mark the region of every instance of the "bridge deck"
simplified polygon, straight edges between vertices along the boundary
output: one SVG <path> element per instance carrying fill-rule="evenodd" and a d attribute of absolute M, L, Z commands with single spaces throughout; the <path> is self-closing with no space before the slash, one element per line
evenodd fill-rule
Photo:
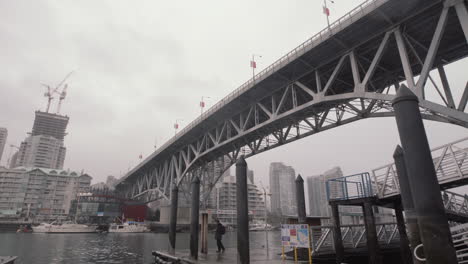
<path fill-rule="evenodd" d="M 334 60 L 354 47 L 358 47 L 356 51 L 361 59 L 362 68 L 369 68 L 372 58 L 379 46 L 381 36 L 388 30 L 404 22 L 406 33 L 414 37 L 421 45 L 415 46 L 416 52 L 425 55 L 432 36 L 421 29 L 436 24 L 442 5 L 439 0 L 368 0 L 358 7 L 331 25 L 331 30 L 324 29 L 281 58 L 231 93 L 191 123 L 127 174 L 122 180 L 133 175 L 138 171 L 155 162 L 161 161 L 173 152 L 191 142 L 208 127 L 221 123 L 226 115 L 230 115 L 248 104 L 253 102 L 253 98 L 264 97 L 266 93 L 271 93 L 271 87 L 282 87 L 291 83 L 290 76 L 300 76 L 301 83 L 308 84 L 315 83 L 315 76 L 313 70 L 321 66 L 323 75 L 328 76 L 332 74 L 334 67 Z M 463 36 L 455 19 L 449 19 L 447 28 L 450 38 L 445 38 L 442 43 L 436 59 L 437 64 L 446 64 L 464 57 L 468 54 L 468 50 Z M 390 52 L 381 59 L 386 63 L 377 69 L 375 75 L 380 77 L 373 80 L 373 87 L 379 89 L 387 81 L 385 76 L 389 73 L 404 79 L 403 70 L 396 54 Z M 336 84 L 333 90 L 337 93 L 353 89 L 348 80 L 352 74 L 350 69 L 343 73 L 342 81 Z M 410 58 L 414 74 L 417 75 L 421 70 L 421 66 L 415 58 Z"/>

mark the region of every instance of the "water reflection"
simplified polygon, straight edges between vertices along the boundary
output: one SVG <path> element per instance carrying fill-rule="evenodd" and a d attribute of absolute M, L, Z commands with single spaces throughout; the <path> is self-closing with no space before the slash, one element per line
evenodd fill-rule
<path fill-rule="evenodd" d="M 168 246 L 168 234 L 142 233 L 129 234 L 121 233 L 99 234 L 52 234 L 0 233 L 0 255 L 12 255 L 19 256 L 18 264 L 56 264 L 69 263 L 73 264 L 77 263 L 107 263 L 111 264 L 128 263 L 143 263 L 148 264 L 152 262 L 151 250 L 167 250 Z M 251 248 L 265 248 L 265 232 L 250 232 Z M 177 233 L 176 249 L 189 249 L 189 234 L 185 233 Z M 269 232 L 269 243 L 271 250 L 277 253 L 280 241 L 280 232 Z M 236 232 L 228 232 L 223 238 L 223 242 L 226 248 L 236 248 Z M 208 246 L 210 250 L 216 250 L 216 243 L 213 237 L 214 235 L 210 233 Z"/>

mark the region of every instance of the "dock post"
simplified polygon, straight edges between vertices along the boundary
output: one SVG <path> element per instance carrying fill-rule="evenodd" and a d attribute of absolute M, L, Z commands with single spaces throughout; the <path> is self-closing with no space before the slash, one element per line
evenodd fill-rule
<path fill-rule="evenodd" d="M 408 234 L 409 242 L 411 250 L 411 257 L 414 264 L 422 263 L 414 257 L 413 251 L 421 242 L 417 220 L 414 209 L 414 204 L 409 182 L 408 175 L 405 162 L 404 157 L 403 149 L 398 145 L 395 150 L 393 156 L 395 163 L 400 189 L 401 204 L 405 213 L 406 224 L 408 229 Z"/>
<path fill-rule="evenodd" d="M 201 236 L 201 253 L 207 254 L 208 252 L 208 213 L 204 212 L 205 213 L 202 213 Z"/>
<path fill-rule="evenodd" d="M 373 212 L 373 207 L 370 201 L 365 201 L 363 205 L 364 220 L 365 224 L 367 241 L 367 246 L 369 257 L 369 264 L 382 264 L 382 258 L 378 241 L 375 220 Z"/>
<path fill-rule="evenodd" d="M 236 178 L 237 218 L 237 247 L 239 258 L 241 264 L 250 264 L 249 239 L 249 233 L 248 226 L 249 228 L 248 209 L 248 197 L 247 174 L 247 163 L 242 155 L 236 163 Z"/>
<path fill-rule="evenodd" d="M 439 263 L 452 264 L 457 263 L 457 259 L 440 191 L 440 189 L 429 146 L 424 126 L 419 109 L 419 101 L 416 95 L 403 84 L 402 84 L 398 90 L 395 98 L 392 103 L 394 109 L 396 121 L 402 145 L 412 195 L 419 226 L 421 238 L 426 259 L 426 263 L 431 264 Z"/>
<path fill-rule="evenodd" d="M 170 249 L 171 253 L 175 253 L 176 239 L 176 231 L 177 219 L 178 199 L 178 188 L 175 182 L 171 191 L 171 201 L 170 220 L 169 233 Z"/>
<path fill-rule="evenodd" d="M 298 223 L 301 224 L 305 224 L 306 222 L 306 209 L 305 202 L 304 185 L 304 181 L 300 174 L 299 174 L 295 181 L 296 193 L 296 197 L 298 216 Z"/>
<path fill-rule="evenodd" d="M 192 182 L 192 193 L 191 210 L 191 214 L 190 237 L 190 256 L 194 259 L 198 259 L 198 250 L 199 228 L 199 215 L 200 193 L 200 179 L 196 175 Z"/>
<path fill-rule="evenodd" d="M 334 203 L 330 203 L 332 215 L 333 233 L 333 239 L 337 264 L 341 264 L 344 260 L 344 248 L 342 240 L 341 229 L 339 210 L 338 204 Z"/>
<path fill-rule="evenodd" d="M 411 264 L 413 263 L 412 259 L 412 255 L 406 230 L 404 217 L 403 216 L 403 210 L 402 205 L 400 201 L 396 201 L 395 203 L 394 201 L 394 206 L 395 214 L 397 222 L 397 226 L 399 234 L 400 240 L 400 253 L 402 261 L 401 263 L 404 264 Z"/>

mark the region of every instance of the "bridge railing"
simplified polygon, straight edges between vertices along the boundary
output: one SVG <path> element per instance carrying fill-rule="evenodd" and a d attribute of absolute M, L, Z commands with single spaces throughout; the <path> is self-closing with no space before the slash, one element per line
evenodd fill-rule
<path fill-rule="evenodd" d="M 330 26 L 322 30 L 277 60 L 244 83 L 241 86 L 234 90 L 191 122 L 178 133 L 159 148 L 152 154 L 139 164 L 144 164 L 172 144 L 178 139 L 204 120 L 246 91 L 254 86 L 255 84 L 264 79 L 281 68 L 286 64 L 294 60 L 303 55 L 308 51 L 330 37 L 371 12 L 389 0 L 367 0 L 346 14 L 330 24 Z M 131 175 L 139 166 L 130 171 L 127 175 Z"/>
<path fill-rule="evenodd" d="M 433 160 L 437 175 L 438 180 L 440 184 L 443 184 L 463 179 L 468 178 L 468 137 L 467 137 L 445 145 L 432 149 L 432 153 Z M 389 197 L 400 193 L 400 188 L 396 168 L 394 163 L 392 163 L 372 170 L 373 184 L 379 198 Z"/>
<path fill-rule="evenodd" d="M 444 206 L 447 212 L 450 212 L 454 214 L 468 216 L 468 195 L 462 195 L 454 192 L 448 191 L 441 191 L 442 195 Z"/>
<path fill-rule="evenodd" d="M 334 251 L 333 234 L 333 230 L 332 226 L 312 226 L 311 228 L 312 252 L 315 254 L 323 252 L 327 252 Z M 341 234 L 344 248 L 352 249 L 366 247 L 367 240 L 366 239 L 366 230 L 364 224 L 356 224 L 352 225 L 341 225 Z M 379 244 L 384 245 L 389 245 L 399 240 L 399 235 L 396 223 L 382 223 L 376 225 L 376 229 L 378 237 Z"/>
<path fill-rule="evenodd" d="M 327 180 L 326 184 L 326 188 L 327 196 L 328 200 L 344 200 L 355 199 L 374 196 L 374 192 L 372 186 L 371 177 L 368 172 L 363 173 Z"/>

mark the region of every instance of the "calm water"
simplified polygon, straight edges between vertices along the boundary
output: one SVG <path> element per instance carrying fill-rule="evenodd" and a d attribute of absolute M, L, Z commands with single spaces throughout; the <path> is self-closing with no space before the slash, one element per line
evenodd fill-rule
<path fill-rule="evenodd" d="M 147 233 L 121 234 L 116 233 L 106 234 L 71 234 L 9 233 L 0 233 L 0 255 L 12 255 L 19 256 L 18 264 L 50 264 L 65 263 L 69 264 L 80 263 L 110 263 L 114 264 L 123 263 L 143 263 L 148 264 L 152 263 L 151 251 L 156 250 L 167 250 L 168 246 L 168 234 Z M 251 248 L 263 248 L 265 245 L 265 232 L 250 232 Z M 177 233 L 177 249 L 189 249 L 189 233 Z M 232 248 L 236 247 L 236 232 L 227 232 L 223 238 L 223 242 L 226 248 Z M 270 232 L 269 233 L 269 242 L 270 248 L 278 248 L 280 244 L 280 231 Z M 213 233 L 209 233 L 209 245 L 210 250 L 216 250 L 216 244 Z"/>

